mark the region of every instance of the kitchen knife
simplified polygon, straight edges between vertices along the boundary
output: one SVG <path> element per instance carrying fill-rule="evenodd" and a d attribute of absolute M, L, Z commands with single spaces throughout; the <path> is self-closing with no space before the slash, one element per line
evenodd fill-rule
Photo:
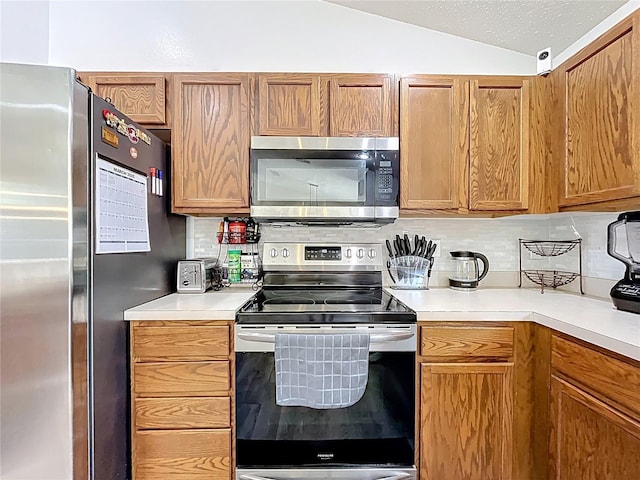
<path fill-rule="evenodd" d="M 405 233 L 404 236 L 404 241 L 405 255 L 411 255 L 411 251 L 410 240 L 408 234 Z"/>
<path fill-rule="evenodd" d="M 437 245 L 436 243 L 433 243 L 427 253 L 428 253 L 427 257 L 432 258 L 435 252 Z"/>
<path fill-rule="evenodd" d="M 419 256 L 423 256 L 426 251 L 427 241 L 426 243 L 426 239 L 423 235 L 419 241 L 420 245 L 417 254 Z"/>
<path fill-rule="evenodd" d="M 405 254 L 404 252 L 403 241 L 399 235 L 396 235 L 396 239 L 397 249 L 399 253 L 399 256 L 404 256 Z"/>
<path fill-rule="evenodd" d="M 412 252 L 412 256 L 413 254 L 414 256 L 418 254 L 419 246 L 420 248 L 420 243 L 419 236 L 416 234 L 415 233 L 414 240 L 414 248 Z"/>
<path fill-rule="evenodd" d="M 425 251 L 423 255 L 423 257 L 428 258 L 429 256 L 429 251 L 431 250 L 432 246 L 432 242 L 433 241 L 429 240 L 425 249 Z"/>
<path fill-rule="evenodd" d="M 391 244 L 389 240 L 386 240 L 386 247 L 387 247 L 390 258 L 394 258 L 395 257 L 392 250 Z"/>
<path fill-rule="evenodd" d="M 402 256 L 402 250 L 401 245 L 400 238 L 397 234 L 396 236 L 396 238 L 393 242 L 396 254 L 396 257 Z"/>

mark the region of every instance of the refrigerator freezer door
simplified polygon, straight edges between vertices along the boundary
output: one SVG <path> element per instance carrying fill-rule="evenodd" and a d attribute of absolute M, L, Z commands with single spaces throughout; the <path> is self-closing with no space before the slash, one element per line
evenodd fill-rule
<path fill-rule="evenodd" d="M 87 117 L 87 89 L 75 83 L 75 73 L 72 69 L 10 64 L 0 64 L 0 158 L 0 338 L 1 364 L 0 409 L 0 477 L 4 480 L 30 480 L 86 478 L 88 445 L 87 424 L 87 289 L 86 168 L 88 152 Z M 85 187 L 72 185 L 71 173 L 77 164 L 80 175 L 85 166 Z"/>

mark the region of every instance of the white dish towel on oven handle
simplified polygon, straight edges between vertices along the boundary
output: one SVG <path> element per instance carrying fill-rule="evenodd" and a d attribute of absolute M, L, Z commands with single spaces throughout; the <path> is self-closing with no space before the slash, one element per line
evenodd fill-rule
<path fill-rule="evenodd" d="M 275 336 L 276 404 L 282 406 L 303 406 L 318 409 L 332 409 L 349 407 L 359 401 L 365 393 L 368 378 L 370 338 L 368 334 L 279 334 Z"/>

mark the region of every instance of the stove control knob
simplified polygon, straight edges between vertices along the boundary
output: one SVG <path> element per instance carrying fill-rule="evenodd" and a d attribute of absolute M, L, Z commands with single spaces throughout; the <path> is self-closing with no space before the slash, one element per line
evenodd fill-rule
<path fill-rule="evenodd" d="M 287 248 L 283 248 L 282 252 L 282 256 L 285 258 L 289 257 L 290 255 L 290 253 L 288 249 Z"/>
<path fill-rule="evenodd" d="M 278 251 L 274 248 L 273 247 L 270 251 L 270 255 L 273 259 L 273 257 L 277 257 L 278 253 Z"/>
<path fill-rule="evenodd" d="M 368 252 L 368 257 L 372 259 L 375 258 L 376 254 L 376 250 L 374 248 L 370 248 Z"/>
<path fill-rule="evenodd" d="M 352 258 L 352 250 L 349 248 L 347 248 L 345 253 L 345 257 L 349 259 Z"/>
<path fill-rule="evenodd" d="M 359 250 L 358 248 L 356 255 L 358 259 L 362 259 L 364 256 L 364 249 L 360 248 Z"/>

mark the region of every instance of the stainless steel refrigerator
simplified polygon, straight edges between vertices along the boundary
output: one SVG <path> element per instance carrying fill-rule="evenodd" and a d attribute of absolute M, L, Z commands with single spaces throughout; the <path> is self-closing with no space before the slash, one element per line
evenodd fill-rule
<path fill-rule="evenodd" d="M 77 82 L 73 69 L 0 63 L 0 401 L 0 479 L 5 480 L 120 480 L 130 476 L 128 337 L 122 311 L 174 291 L 176 261 L 185 255 L 185 219 L 168 213 L 169 175 L 165 144 Z M 164 193 L 161 197 L 157 182 L 151 192 L 150 172 L 163 172 Z M 103 192 L 113 178 L 123 182 L 122 190 Z M 110 218 L 112 201 L 125 206 Z M 142 214 L 127 217 L 133 207 Z M 101 177 L 103 167 L 112 169 Z"/>

